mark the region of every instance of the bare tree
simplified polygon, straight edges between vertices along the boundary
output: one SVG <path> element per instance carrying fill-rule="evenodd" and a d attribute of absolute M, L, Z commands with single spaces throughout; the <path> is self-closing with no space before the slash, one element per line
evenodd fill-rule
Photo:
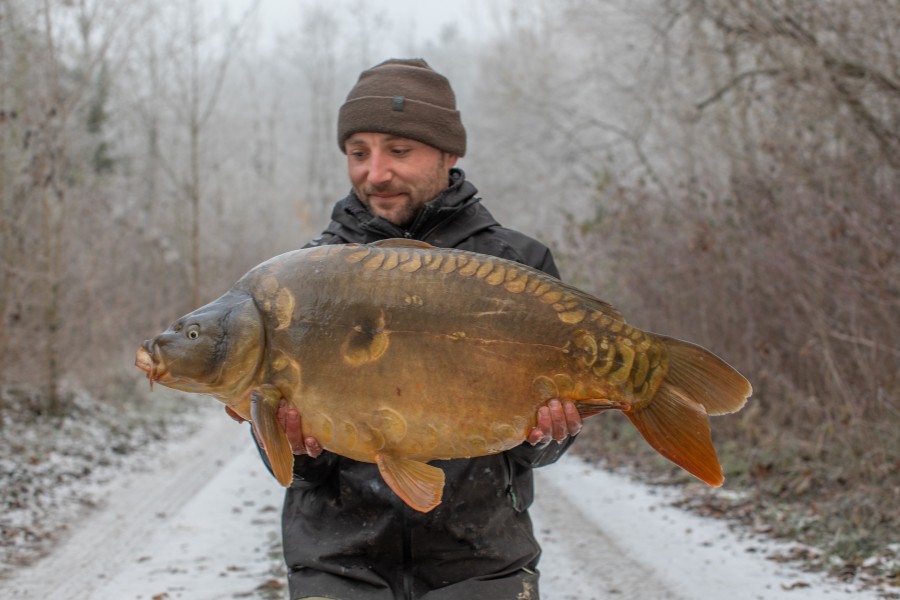
<path fill-rule="evenodd" d="M 7 41 L 14 30 L 19 17 L 17 9 L 9 0 L 4 0 L 0 5 L 0 428 L 3 424 L 4 395 L 6 387 L 7 354 L 10 342 L 9 322 L 15 319 L 10 310 L 13 299 L 13 267 L 16 262 L 16 246 L 13 233 L 19 229 L 16 222 L 21 211 L 15 199 L 13 178 L 18 166 L 20 144 L 16 143 L 22 134 L 19 119 L 17 91 L 19 82 L 16 75 L 21 76 L 17 68 L 16 54 L 19 50 L 18 45 L 12 45 Z"/>
<path fill-rule="evenodd" d="M 202 296 L 202 206 L 204 195 L 203 161 L 208 149 L 206 142 L 211 121 L 222 98 L 222 90 L 230 67 L 246 38 L 250 18 L 259 3 L 254 3 L 237 23 L 231 24 L 225 14 L 214 27 L 208 23 L 197 0 L 160 6 L 160 11 L 154 14 L 172 35 L 161 42 L 165 48 L 162 55 L 154 54 L 153 61 L 165 61 L 166 67 L 174 75 L 170 89 L 162 90 L 164 100 L 178 129 L 177 138 L 184 140 L 187 148 L 185 167 L 170 156 L 158 154 L 160 164 L 177 193 L 188 207 L 188 227 L 184 238 L 187 242 L 189 259 L 187 263 L 192 292 L 191 303 L 198 306 Z M 157 85 L 168 83 L 155 80 Z"/>
<path fill-rule="evenodd" d="M 309 150 L 305 158 L 306 168 L 303 184 L 306 194 L 306 201 L 317 204 L 323 209 L 331 205 L 332 176 L 335 162 L 331 154 L 323 150 L 335 141 L 334 127 L 337 115 L 337 72 L 340 64 L 339 45 L 341 23 L 331 9 L 316 7 L 307 10 L 303 16 L 302 34 L 295 47 L 302 50 L 295 52 L 292 62 L 304 83 L 308 108 L 305 112 L 306 138 L 303 145 Z"/>
<path fill-rule="evenodd" d="M 642 65 L 631 76 L 631 94 L 614 71 L 597 72 L 605 85 L 595 85 L 585 73 L 586 60 L 573 67 L 596 97 L 616 101 L 623 140 L 640 139 L 640 150 L 624 142 L 596 173 L 595 214 L 574 222 L 582 229 L 571 264 L 606 297 L 623 308 L 635 324 L 702 342 L 734 362 L 754 382 L 754 398 L 739 418 L 722 423 L 723 434 L 739 448 L 739 472 L 779 473 L 774 480 L 797 499 L 840 490 L 859 511 L 860 530 L 875 531 L 884 515 L 874 508 L 871 494 L 893 470 L 890 452 L 896 452 L 900 270 L 896 241 L 900 88 L 895 30 L 900 26 L 900 4 L 863 2 L 672 0 L 664 3 L 570 2 L 547 27 L 559 27 L 579 41 L 584 26 L 604 21 L 600 6 L 615 7 L 639 33 L 617 48 L 626 63 Z M 579 107 L 570 108 L 566 100 L 572 87 L 554 88 L 562 109 L 553 113 L 579 142 L 577 123 L 612 122 L 593 111 L 584 96 Z M 586 146 L 599 167 L 605 158 Z M 539 95 L 541 107 L 550 110 L 546 95 Z M 651 167 L 628 171 L 629 162 Z M 638 106 L 645 118 L 631 120 Z M 556 161 L 561 173 L 572 172 Z"/>
<path fill-rule="evenodd" d="M 3 290 L 3 318 L 39 338 L 44 368 L 41 379 L 51 411 L 61 409 L 60 383 L 63 372 L 63 308 L 69 278 L 65 270 L 71 233 L 67 228 L 88 164 L 82 163 L 75 149 L 78 142 L 71 137 L 90 89 L 95 85 L 100 68 L 118 29 L 97 26 L 121 16 L 121 7 L 112 4 L 105 14 L 96 3 L 81 2 L 69 7 L 57 7 L 46 1 L 38 5 L 7 1 L 2 4 L 4 25 L 12 35 L 4 36 L 4 67 L 10 75 L 11 89 L 4 88 L 4 101 L 9 127 L 4 127 L 3 183 L 4 227 L 17 233 L 4 238 Z M 8 352 L 10 339 L 4 336 L 2 347 Z M 17 299 L 15 308 L 9 305 L 10 292 Z"/>

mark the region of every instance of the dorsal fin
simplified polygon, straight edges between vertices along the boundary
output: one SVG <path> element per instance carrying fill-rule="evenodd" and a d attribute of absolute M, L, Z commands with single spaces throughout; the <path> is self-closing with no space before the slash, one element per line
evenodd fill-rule
<path fill-rule="evenodd" d="M 432 249 L 434 246 L 419 240 L 400 238 L 390 238 L 370 243 L 369 245 L 377 247 L 410 247 Z"/>
<path fill-rule="evenodd" d="M 484 256 L 491 261 L 507 263 L 518 268 L 524 268 L 532 270 L 547 278 L 554 285 L 585 303 L 592 309 L 600 312 L 616 320 L 625 321 L 617 309 L 608 303 L 580 289 L 565 283 L 552 276 L 542 273 L 537 269 L 511 260 L 489 255 Z M 420 240 L 401 238 L 390 238 L 366 244 L 373 247 L 392 248 L 408 247 L 426 249 L 445 250 L 449 252 L 471 255 L 476 253 L 469 251 L 452 248 L 438 248 Z"/>
<path fill-rule="evenodd" d="M 600 312 L 609 317 L 615 320 L 625 322 L 625 319 L 617 309 L 609 303 L 596 297 L 591 294 L 564 282 L 553 282 L 560 288 L 564 290 L 594 310 Z"/>

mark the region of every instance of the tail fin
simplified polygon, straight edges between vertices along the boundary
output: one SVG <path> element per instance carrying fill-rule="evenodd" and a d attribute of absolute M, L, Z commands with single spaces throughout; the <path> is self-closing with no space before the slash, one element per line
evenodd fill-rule
<path fill-rule="evenodd" d="M 661 338 L 667 347 L 669 356 L 669 372 L 657 392 L 645 407 L 625 413 L 648 443 L 664 456 L 711 486 L 719 487 L 724 479 L 711 438 L 707 415 L 722 415 L 740 410 L 752 392 L 750 383 L 729 365 L 705 349 L 689 343 L 669 338 Z"/>
<path fill-rule="evenodd" d="M 709 415 L 714 416 L 736 412 L 742 408 L 752 393 L 752 387 L 748 380 L 720 358 L 700 346 L 679 340 L 660 336 L 667 347 L 669 356 L 669 370 L 665 381 L 682 389 L 689 398 L 703 406 Z"/>

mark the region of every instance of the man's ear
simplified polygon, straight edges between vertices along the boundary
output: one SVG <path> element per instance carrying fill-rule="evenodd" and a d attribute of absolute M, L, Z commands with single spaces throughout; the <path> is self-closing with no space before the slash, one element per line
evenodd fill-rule
<path fill-rule="evenodd" d="M 459 158 L 457 155 L 452 154 L 448 153 L 444 153 L 444 158 L 445 166 L 449 169 L 453 168 L 456 164 Z"/>

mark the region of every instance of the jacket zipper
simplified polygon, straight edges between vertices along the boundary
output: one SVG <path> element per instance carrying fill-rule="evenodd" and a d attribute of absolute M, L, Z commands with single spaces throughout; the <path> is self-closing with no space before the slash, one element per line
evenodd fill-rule
<path fill-rule="evenodd" d="M 401 513 L 402 549 L 403 567 L 402 574 L 403 596 L 404 600 L 413 600 L 412 560 L 411 537 L 411 533 L 408 520 L 408 507 L 404 505 L 400 507 Z"/>
<path fill-rule="evenodd" d="M 519 505 L 519 500 L 516 493 L 515 486 L 515 467 L 511 458 L 507 453 L 503 453 L 503 457 L 505 461 L 507 473 L 507 487 L 506 492 L 513 508 L 517 512 L 521 512 Z"/>
<path fill-rule="evenodd" d="M 443 225 L 450 220 L 456 218 L 458 214 L 471 206 L 480 202 L 480 198 L 475 198 L 475 199 L 456 207 L 454 211 L 446 216 L 440 221 L 436 223 L 429 229 L 422 234 L 418 239 L 425 241 L 428 237 L 432 235 Z"/>

